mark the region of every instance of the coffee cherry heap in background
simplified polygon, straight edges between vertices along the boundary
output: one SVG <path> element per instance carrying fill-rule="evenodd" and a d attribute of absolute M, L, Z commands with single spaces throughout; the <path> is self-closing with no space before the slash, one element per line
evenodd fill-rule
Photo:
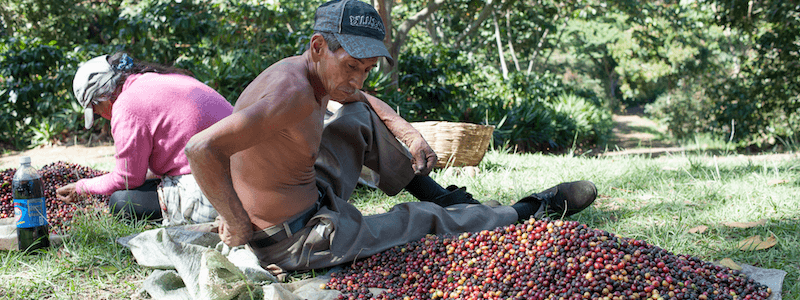
<path fill-rule="evenodd" d="M 56 190 L 65 185 L 76 182 L 80 179 L 90 178 L 106 174 L 107 172 L 92 169 L 88 167 L 70 163 L 59 161 L 44 166 L 38 170 L 42 180 L 47 210 L 47 217 L 51 233 L 64 234 L 69 230 L 69 224 L 75 212 L 80 210 L 95 209 L 106 209 L 108 202 L 108 196 L 102 195 L 92 195 L 81 197 L 78 201 L 71 203 L 63 203 L 56 198 Z M 1 171 L 2 183 L 0 190 L 0 218 L 7 218 L 14 217 L 14 211 L 12 181 L 16 168 L 12 168 Z"/>
<path fill-rule="evenodd" d="M 325 287 L 341 291 L 340 299 L 596 299 L 767 299 L 772 291 L 768 287 L 754 281 L 739 271 L 715 265 L 687 255 L 676 255 L 643 241 L 622 237 L 572 221 L 529 220 L 523 223 L 475 233 L 465 233 L 460 235 L 428 236 L 420 240 L 396 247 L 356 262 L 333 274 Z M 373 294 L 368 288 L 385 289 L 379 294 Z"/>

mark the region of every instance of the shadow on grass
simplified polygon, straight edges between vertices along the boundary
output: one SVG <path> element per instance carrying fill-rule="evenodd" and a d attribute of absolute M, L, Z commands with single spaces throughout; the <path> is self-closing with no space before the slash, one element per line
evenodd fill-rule
<path fill-rule="evenodd" d="M 645 126 L 625 126 L 626 130 L 627 130 L 640 133 L 649 134 L 653 135 L 655 138 L 650 141 L 657 142 L 655 141 L 662 142 L 669 142 L 666 138 L 662 132 L 654 128 Z"/>
<path fill-rule="evenodd" d="M 720 256 L 728 257 L 737 262 L 744 262 L 759 268 L 783 270 L 787 272 L 782 284 L 782 299 L 800 299 L 800 250 L 797 246 L 800 242 L 800 235 L 796 234 L 800 231 L 800 212 L 786 218 L 768 219 L 765 225 L 749 228 L 732 228 L 718 225 L 715 229 L 726 236 L 730 240 L 734 241 L 736 248 L 729 251 L 720 253 Z M 757 235 L 764 239 L 774 237 L 777 242 L 775 246 L 765 249 L 744 251 L 738 248 L 744 241 Z"/>

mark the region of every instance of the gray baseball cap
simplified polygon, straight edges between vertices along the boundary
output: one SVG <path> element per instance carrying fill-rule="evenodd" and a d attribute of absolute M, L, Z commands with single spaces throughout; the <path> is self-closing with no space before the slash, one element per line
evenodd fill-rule
<path fill-rule="evenodd" d="M 92 104 L 94 102 L 101 101 L 95 97 L 114 90 L 114 84 L 113 80 L 116 73 L 112 66 L 107 61 L 108 55 L 103 55 L 94 58 L 80 65 L 74 77 L 73 84 L 73 91 L 76 98 L 82 107 L 84 107 L 85 123 L 85 128 L 90 129 L 93 122 L 94 116 Z"/>
<path fill-rule="evenodd" d="M 354 58 L 362 59 L 382 56 L 386 58 L 390 65 L 394 65 L 394 61 L 384 44 L 385 30 L 383 20 L 375 9 L 370 4 L 357 0 L 333 0 L 323 4 L 316 10 L 314 30 L 333 33 L 347 53 Z"/>

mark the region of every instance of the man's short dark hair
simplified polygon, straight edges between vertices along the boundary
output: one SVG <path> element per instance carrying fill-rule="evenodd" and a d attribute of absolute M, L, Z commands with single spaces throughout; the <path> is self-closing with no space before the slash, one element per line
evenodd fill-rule
<path fill-rule="evenodd" d="M 326 42 L 330 51 L 334 52 L 340 48 L 341 48 L 341 44 L 340 43 L 333 33 L 320 31 L 316 31 L 315 33 L 318 33 L 322 35 Z"/>

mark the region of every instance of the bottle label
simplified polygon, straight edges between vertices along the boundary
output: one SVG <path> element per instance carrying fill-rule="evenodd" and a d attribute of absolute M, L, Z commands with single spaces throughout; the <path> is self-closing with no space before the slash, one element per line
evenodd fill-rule
<path fill-rule="evenodd" d="M 46 208 L 44 198 L 32 198 L 30 199 L 14 199 L 14 211 L 16 227 L 21 228 L 30 228 L 47 225 Z"/>

